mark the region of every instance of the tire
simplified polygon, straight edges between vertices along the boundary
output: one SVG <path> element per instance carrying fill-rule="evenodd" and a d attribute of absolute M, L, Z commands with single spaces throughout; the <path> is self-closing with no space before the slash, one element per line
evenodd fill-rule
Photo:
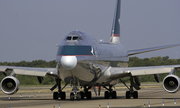
<path fill-rule="evenodd" d="M 81 99 L 81 93 L 79 91 L 76 96 L 76 98 L 79 102 Z"/>
<path fill-rule="evenodd" d="M 66 93 L 65 92 L 61 92 L 61 99 L 64 100 L 66 99 Z"/>
<path fill-rule="evenodd" d="M 130 91 L 126 91 L 126 99 L 130 99 Z"/>
<path fill-rule="evenodd" d="M 84 99 L 84 95 L 85 95 L 83 91 L 80 92 L 81 96 L 81 99 Z"/>
<path fill-rule="evenodd" d="M 134 91 L 133 96 L 134 99 L 137 99 L 138 97 L 138 92 L 136 91 Z"/>
<path fill-rule="evenodd" d="M 117 94 L 116 91 L 113 91 L 111 95 L 112 97 L 112 99 L 116 99 L 117 98 Z"/>
<path fill-rule="evenodd" d="M 107 91 L 106 90 L 104 94 L 105 98 L 105 99 L 109 99 L 109 92 Z"/>
<path fill-rule="evenodd" d="M 87 91 L 87 99 L 91 99 L 92 98 L 90 90 L 88 93 Z"/>
<path fill-rule="evenodd" d="M 53 95 L 53 99 L 56 100 L 60 97 L 58 97 L 58 92 L 54 92 Z"/>
<path fill-rule="evenodd" d="M 70 94 L 70 100 L 73 101 L 74 101 L 74 93 L 72 91 Z"/>

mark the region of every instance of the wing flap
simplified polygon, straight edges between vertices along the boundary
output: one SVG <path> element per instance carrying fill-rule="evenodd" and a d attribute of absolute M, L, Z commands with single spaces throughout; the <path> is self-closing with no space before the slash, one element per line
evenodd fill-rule
<path fill-rule="evenodd" d="M 47 72 L 39 71 L 33 70 L 29 70 L 17 69 L 13 69 L 15 74 L 21 75 L 25 75 L 36 76 L 40 76 L 44 77 L 45 76 Z"/>
<path fill-rule="evenodd" d="M 3 66 L 0 67 L 0 72 L 5 72 L 7 68 Z"/>
<path fill-rule="evenodd" d="M 168 68 L 155 68 L 145 69 L 135 70 L 131 70 L 130 72 L 132 76 L 136 76 L 145 75 L 158 74 L 167 73 L 171 72 L 172 69 L 175 69 L 170 67 Z"/>

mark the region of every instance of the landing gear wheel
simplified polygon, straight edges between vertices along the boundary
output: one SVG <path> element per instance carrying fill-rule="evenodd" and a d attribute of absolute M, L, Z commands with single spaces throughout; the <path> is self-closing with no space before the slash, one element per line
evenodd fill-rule
<path fill-rule="evenodd" d="M 65 92 L 61 92 L 61 99 L 64 100 L 66 99 L 66 93 Z"/>
<path fill-rule="evenodd" d="M 130 91 L 126 91 L 126 99 L 130 99 Z"/>
<path fill-rule="evenodd" d="M 54 92 L 53 95 L 53 99 L 56 100 L 60 97 L 58 97 L 58 92 Z"/>
<path fill-rule="evenodd" d="M 84 92 L 81 91 L 80 93 L 81 95 L 81 99 L 84 99 L 84 94 L 85 96 Z"/>
<path fill-rule="evenodd" d="M 105 91 L 105 95 L 104 93 L 105 99 L 109 99 L 109 92 L 107 91 Z"/>
<path fill-rule="evenodd" d="M 91 99 L 92 98 L 91 93 L 89 90 L 87 93 L 87 99 Z"/>
<path fill-rule="evenodd" d="M 79 91 L 76 96 L 77 101 L 78 100 L 81 100 L 81 93 Z"/>
<path fill-rule="evenodd" d="M 133 96 L 134 99 L 137 99 L 138 97 L 138 92 L 136 91 L 134 91 Z"/>
<path fill-rule="evenodd" d="M 112 99 L 116 99 L 117 98 L 116 91 L 113 91 L 111 94 Z"/>
<path fill-rule="evenodd" d="M 73 101 L 74 101 L 74 93 L 72 91 L 70 94 L 70 100 Z"/>

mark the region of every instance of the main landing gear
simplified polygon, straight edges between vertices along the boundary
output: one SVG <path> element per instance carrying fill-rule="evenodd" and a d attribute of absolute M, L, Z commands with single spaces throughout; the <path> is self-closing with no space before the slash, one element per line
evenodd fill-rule
<path fill-rule="evenodd" d="M 139 98 L 138 97 L 138 92 L 133 90 L 133 86 L 136 90 L 140 90 L 140 86 L 139 88 L 140 84 L 134 83 L 133 78 L 134 77 L 130 77 L 130 87 L 128 87 L 125 83 L 125 82 L 120 79 L 120 80 L 129 90 L 130 91 L 126 91 L 126 99 L 130 99 L 132 97 L 135 99 Z"/>
<path fill-rule="evenodd" d="M 79 91 L 78 86 L 77 88 L 78 84 L 78 80 L 77 82 L 76 78 L 73 78 L 71 82 L 71 84 L 73 88 L 72 91 L 74 91 L 70 93 L 70 100 L 73 101 L 76 99 L 79 100 L 84 99 L 86 97 L 87 99 L 91 99 L 92 97 L 92 95 L 90 91 L 87 91 L 93 87 L 91 86 L 86 86 L 82 87 L 84 88 L 84 91 L 78 92 L 76 91 Z M 62 89 L 61 86 L 61 81 L 60 79 L 56 79 L 56 83 L 50 90 L 52 91 L 56 88 L 58 87 L 58 92 L 54 92 L 53 95 L 53 99 L 57 100 L 57 99 L 61 98 L 63 100 L 67 99 L 66 98 L 66 93 L 61 91 L 68 85 L 66 84 Z"/>
<path fill-rule="evenodd" d="M 90 91 L 87 91 L 93 86 L 84 86 L 84 91 L 78 92 L 77 91 L 79 90 L 77 86 L 78 86 L 77 80 L 75 80 L 71 83 L 73 87 L 72 91 L 74 91 L 70 93 L 70 100 L 73 101 L 75 99 L 80 100 L 85 98 L 86 96 L 86 99 L 91 99 L 92 97 L 92 95 Z M 140 87 L 140 81 L 136 80 L 139 78 L 137 77 L 132 77 L 131 75 L 130 80 L 130 87 L 128 87 L 125 83 L 125 82 L 120 79 L 120 80 L 129 90 L 130 91 L 126 91 L 126 99 L 130 99 L 132 97 L 135 99 L 139 98 L 138 97 L 138 92 L 133 90 L 134 87 L 137 91 L 138 90 L 140 89 L 139 85 Z M 58 92 L 54 92 L 53 95 L 53 99 L 57 99 L 61 98 L 62 100 L 66 99 L 66 93 L 61 91 L 66 87 L 67 83 L 62 89 L 61 86 L 61 81 L 60 79 L 56 79 L 56 84 L 49 90 L 53 91 L 57 86 L 58 88 Z M 117 94 L 115 90 L 114 92 L 112 88 L 114 86 L 110 85 L 108 89 L 106 86 L 102 86 L 107 90 L 109 91 L 105 91 L 104 96 L 105 99 L 109 99 L 111 97 L 112 99 L 116 99 L 117 98 Z M 99 90 L 99 96 L 100 94 L 100 88 Z M 135 83 L 134 81 L 135 79 Z"/>
<path fill-rule="evenodd" d="M 106 86 L 102 86 L 107 90 L 109 91 L 105 91 L 104 95 L 105 99 L 109 99 L 110 96 L 112 99 L 116 99 L 117 98 L 117 94 L 116 91 L 113 91 L 112 86 L 111 87 L 110 85 L 108 89 Z"/>
<path fill-rule="evenodd" d="M 136 91 L 126 91 L 126 99 L 130 99 L 132 97 L 135 99 L 139 98 L 138 97 L 138 92 Z"/>
<path fill-rule="evenodd" d="M 56 100 L 60 98 L 63 100 L 67 99 L 66 98 L 66 93 L 61 91 L 68 85 L 66 84 L 62 89 L 61 86 L 61 80 L 60 79 L 56 79 L 56 84 L 49 90 L 53 91 L 57 86 L 58 88 L 58 92 L 54 92 L 53 95 L 53 99 Z"/>

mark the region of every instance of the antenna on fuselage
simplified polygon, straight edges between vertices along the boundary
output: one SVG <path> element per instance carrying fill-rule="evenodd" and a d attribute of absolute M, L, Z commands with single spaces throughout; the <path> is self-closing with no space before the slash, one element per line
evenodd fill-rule
<path fill-rule="evenodd" d="M 121 4 L 121 0 L 117 0 L 117 5 L 115 11 L 113 22 L 111 33 L 111 35 L 110 42 L 115 43 L 119 43 L 120 41 L 120 12 Z"/>

